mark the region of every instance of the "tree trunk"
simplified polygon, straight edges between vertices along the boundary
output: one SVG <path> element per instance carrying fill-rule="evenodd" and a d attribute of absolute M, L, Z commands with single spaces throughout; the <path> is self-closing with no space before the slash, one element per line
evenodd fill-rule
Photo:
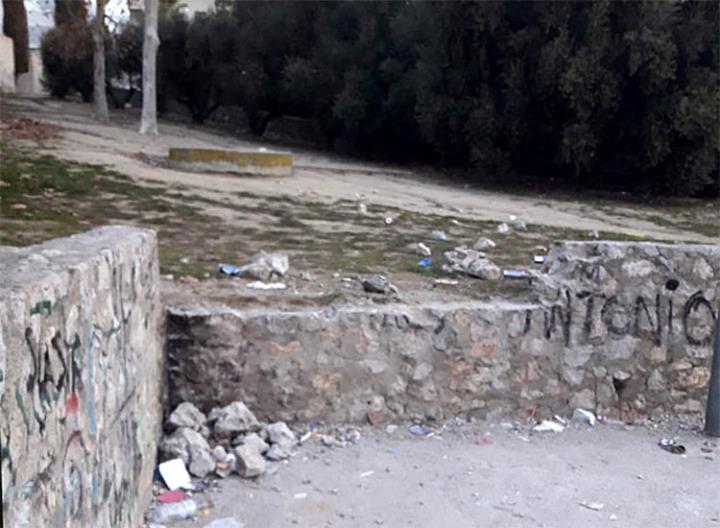
<path fill-rule="evenodd" d="M 55 26 L 58 27 L 65 24 L 84 23 L 87 18 L 87 8 L 84 0 L 55 0 L 55 8 L 54 12 Z"/>
<path fill-rule="evenodd" d="M 145 11 L 143 57 L 143 74 L 142 85 L 143 99 L 140 132 L 142 134 L 157 134 L 157 112 L 156 107 L 157 103 L 156 90 L 156 62 L 159 43 L 158 30 L 158 0 L 145 0 Z"/>
<path fill-rule="evenodd" d="M 27 15 L 23 1 L 13 0 L 2 0 L 3 8 L 3 33 L 13 39 L 14 51 L 15 76 L 29 72 L 29 33 Z"/>
<path fill-rule="evenodd" d="M 97 5 L 96 14 L 93 31 L 94 51 L 93 66 L 94 64 L 94 102 L 96 118 L 102 122 L 108 122 L 109 118 L 106 92 L 104 36 L 105 30 L 105 4 L 106 0 L 97 0 Z"/>

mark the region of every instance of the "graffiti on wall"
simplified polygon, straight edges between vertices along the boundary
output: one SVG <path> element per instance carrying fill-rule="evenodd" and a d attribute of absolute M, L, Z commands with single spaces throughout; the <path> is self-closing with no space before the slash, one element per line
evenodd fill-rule
<path fill-rule="evenodd" d="M 541 320 L 537 321 L 531 310 L 527 310 L 524 331 L 526 335 L 535 324 L 541 324 L 546 339 L 562 338 L 567 346 L 586 343 L 591 340 L 594 328 L 601 326 L 611 335 L 620 337 L 629 335 L 634 337 L 650 339 L 658 346 L 677 336 L 692 346 L 711 346 L 713 327 L 717 314 L 712 304 L 699 290 L 683 302 L 679 302 L 674 296 L 658 293 L 651 300 L 639 294 L 629 299 L 585 290 L 574 292 L 568 289 L 558 290 L 556 301 L 542 312 Z M 675 336 L 679 324 L 681 335 Z"/>

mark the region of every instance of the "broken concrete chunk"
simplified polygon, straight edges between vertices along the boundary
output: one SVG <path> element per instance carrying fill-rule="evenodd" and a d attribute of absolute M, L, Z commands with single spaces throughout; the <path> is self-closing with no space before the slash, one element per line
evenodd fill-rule
<path fill-rule="evenodd" d="M 236 471 L 242 478 L 254 478 L 265 473 L 267 464 L 265 459 L 255 446 L 251 445 L 242 445 L 235 448 L 233 452 L 236 458 Z"/>
<path fill-rule="evenodd" d="M 214 428 L 215 435 L 219 438 L 227 438 L 238 433 L 243 433 L 249 431 L 256 431 L 261 427 L 255 416 L 245 405 L 243 402 L 237 401 L 217 411 L 213 410 L 210 417 L 215 419 Z"/>
<path fill-rule="evenodd" d="M 266 428 L 270 444 L 289 444 L 294 445 L 298 442 L 296 436 L 284 422 L 277 422 L 267 426 Z"/>
<path fill-rule="evenodd" d="M 223 447 L 219 445 L 214 448 L 213 447 L 212 454 L 213 456 L 216 461 L 224 461 L 227 457 L 227 453 Z"/>
<path fill-rule="evenodd" d="M 189 465 L 191 461 L 191 446 L 195 446 L 199 450 L 204 450 L 210 453 L 210 448 L 207 442 L 203 436 L 197 432 L 187 427 L 181 427 L 170 435 L 164 437 L 159 447 L 162 459 L 167 459 L 180 458 L 185 465 Z"/>
<path fill-rule="evenodd" d="M 365 291 L 371 293 L 385 293 L 389 290 L 390 284 L 386 276 L 377 274 L 361 278 L 361 282 Z"/>
<path fill-rule="evenodd" d="M 221 478 L 226 478 L 235 470 L 236 466 L 236 458 L 234 454 L 230 453 L 231 454 L 227 454 L 223 460 L 216 460 L 215 471 L 216 475 Z"/>
<path fill-rule="evenodd" d="M 502 274 L 500 268 L 491 261 L 485 257 L 484 253 L 472 249 L 468 249 L 466 246 L 461 246 L 444 253 L 445 264 L 443 266 L 443 270 L 450 272 L 457 272 L 464 273 L 470 276 L 486 280 L 499 280 Z"/>
<path fill-rule="evenodd" d="M 176 407 L 167 420 L 167 425 L 174 429 L 182 427 L 186 427 L 194 430 L 200 432 L 206 421 L 206 417 L 196 406 L 189 402 L 183 402 Z"/>
<path fill-rule="evenodd" d="M 268 450 L 270 446 L 259 434 L 255 433 L 250 433 L 243 436 L 236 437 L 233 441 L 233 445 L 248 445 L 253 447 L 257 449 L 260 453 L 264 453 Z"/>
<path fill-rule="evenodd" d="M 492 240 L 488 238 L 482 237 L 476 241 L 473 247 L 474 250 L 481 251 L 485 251 L 496 247 L 496 243 Z"/>
<path fill-rule="evenodd" d="M 203 478 L 215 470 L 216 463 L 207 443 L 205 441 L 205 445 L 194 444 L 189 446 L 190 462 L 188 469 L 191 474 L 199 478 Z"/>
<path fill-rule="evenodd" d="M 248 264 L 241 266 L 238 271 L 239 276 L 257 280 L 266 281 L 275 276 L 283 277 L 289 270 L 289 262 L 287 254 L 281 253 L 269 253 L 262 251 L 253 256 Z"/>

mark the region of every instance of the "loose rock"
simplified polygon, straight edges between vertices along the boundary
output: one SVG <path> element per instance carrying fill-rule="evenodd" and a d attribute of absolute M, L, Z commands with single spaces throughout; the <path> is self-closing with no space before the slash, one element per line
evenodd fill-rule
<path fill-rule="evenodd" d="M 205 438 L 197 432 L 187 427 L 180 427 L 173 434 L 164 437 L 159 447 L 163 459 L 167 459 L 180 458 L 186 466 L 190 466 L 192 459 L 191 447 L 195 453 L 203 451 L 210 453 L 210 448 Z"/>
<path fill-rule="evenodd" d="M 209 419 L 214 422 L 214 432 L 217 438 L 226 438 L 236 434 L 251 431 L 256 431 L 261 427 L 255 416 L 243 403 L 238 401 L 231 404 L 221 409 L 213 409 Z"/>
<path fill-rule="evenodd" d="M 432 238 L 436 240 L 442 241 L 446 241 L 448 238 L 446 233 L 442 230 L 433 230 L 431 234 Z"/>
<path fill-rule="evenodd" d="M 491 261 L 485 257 L 484 253 L 475 250 L 469 249 L 465 246 L 462 246 L 450 251 L 444 253 L 445 264 L 443 266 L 443 270 L 450 272 L 459 272 L 464 273 L 470 276 L 486 280 L 499 280 L 502 274 L 500 268 Z"/>
<path fill-rule="evenodd" d="M 366 292 L 371 293 L 386 293 L 390 288 L 390 284 L 387 277 L 377 274 L 361 278 L 361 282 L 363 287 Z"/>
<path fill-rule="evenodd" d="M 242 445 L 235 448 L 233 452 L 236 459 L 236 471 L 242 478 L 254 478 L 266 473 L 267 464 L 265 459 L 255 446 L 249 445 Z"/>
<path fill-rule="evenodd" d="M 215 470 L 216 462 L 206 442 L 205 446 L 194 444 L 189 446 L 190 462 L 188 469 L 191 474 L 197 476 L 195 477 L 203 478 Z"/>
<path fill-rule="evenodd" d="M 419 255 L 425 257 L 430 257 L 432 253 L 430 248 L 421 242 L 415 245 L 415 252 Z"/>
<path fill-rule="evenodd" d="M 182 427 L 186 427 L 194 430 L 200 432 L 204 426 L 206 421 L 206 417 L 196 406 L 189 402 L 183 402 L 176 407 L 167 420 L 167 425 L 175 429 Z"/>
<path fill-rule="evenodd" d="M 262 251 L 252 256 L 249 263 L 240 267 L 237 274 L 242 277 L 251 278 L 257 280 L 266 281 L 275 276 L 283 277 L 289 270 L 289 262 L 287 254 L 281 253 L 269 253 Z"/>

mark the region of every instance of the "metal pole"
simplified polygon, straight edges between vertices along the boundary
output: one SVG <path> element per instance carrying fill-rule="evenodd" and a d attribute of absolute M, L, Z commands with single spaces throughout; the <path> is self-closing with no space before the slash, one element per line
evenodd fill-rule
<path fill-rule="evenodd" d="M 712 362 L 706 411 L 705 426 L 705 434 L 709 436 L 720 437 L 720 311 L 716 320 L 713 358 Z"/>

